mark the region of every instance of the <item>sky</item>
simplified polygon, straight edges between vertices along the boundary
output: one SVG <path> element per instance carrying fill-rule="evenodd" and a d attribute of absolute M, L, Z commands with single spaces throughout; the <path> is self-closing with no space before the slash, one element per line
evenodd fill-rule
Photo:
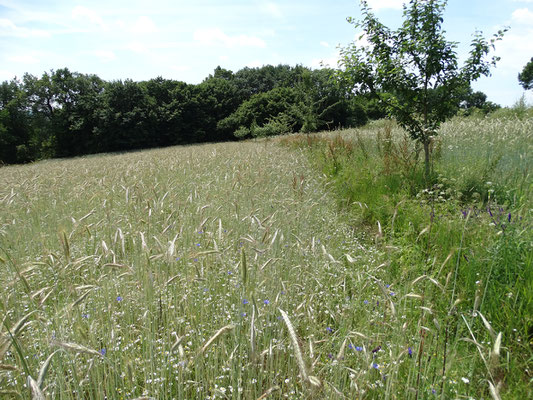
<path fill-rule="evenodd" d="M 336 68 L 339 46 L 347 46 L 362 34 L 346 20 L 347 16 L 360 19 L 359 0 L 90 0 L 0 0 L 0 82 L 29 73 L 39 76 L 45 71 L 67 67 L 72 71 L 97 75 L 105 80 L 132 79 L 138 81 L 159 77 L 194 83 L 202 82 L 218 66 L 235 71 L 245 67 L 285 64 L 319 68 L 323 64 Z M 533 103 L 533 90 L 526 93 L 518 83 L 517 76 L 533 55 L 533 0 L 449 0 L 444 16 L 444 27 L 447 39 L 459 42 L 458 53 L 461 61 L 466 58 L 473 33 L 478 29 L 488 38 L 505 26 L 511 27 L 502 41 L 497 43 L 495 55 L 502 57 L 491 77 L 482 78 L 473 84 L 474 89 L 483 91 L 492 102 L 511 107 L 524 93 L 529 102 Z M 397 28 L 402 22 L 402 0 L 368 0 L 378 19 L 390 28 Z"/>

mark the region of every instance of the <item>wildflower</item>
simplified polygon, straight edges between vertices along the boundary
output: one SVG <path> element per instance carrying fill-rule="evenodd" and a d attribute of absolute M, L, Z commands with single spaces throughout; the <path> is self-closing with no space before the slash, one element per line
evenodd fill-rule
<path fill-rule="evenodd" d="M 409 357 L 412 357 L 412 348 L 410 347 L 408 347 L 408 353 Z"/>
<path fill-rule="evenodd" d="M 466 384 L 468 384 L 470 382 L 468 378 L 462 377 L 461 380 Z"/>
<path fill-rule="evenodd" d="M 194 258 L 193 260 L 194 262 L 198 262 L 198 258 Z"/>
<path fill-rule="evenodd" d="M 333 358 L 333 354 L 332 353 L 328 353 L 328 358 L 331 359 Z"/>
<path fill-rule="evenodd" d="M 378 346 L 372 350 L 372 353 L 376 353 L 381 350 L 381 346 Z"/>
<path fill-rule="evenodd" d="M 105 356 L 107 351 L 105 350 L 107 349 L 103 348 L 99 351 L 102 356 Z"/>
<path fill-rule="evenodd" d="M 389 294 L 390 296 L 394 296 L 397 294 L 394 292 L 390 292 Z"/>
<path fill-rule="evenodd" d="M 246 305 L 250 303 L 249 302 L 247 299 L 243 299 L 242 303 L 244 304 L 242 305 Z"/>
<path fill-rule="evenodd" d="M 511 213 L 509 213 L 507 218 L 509 223 L 510 221 L 511 223 Z"/>
<path fill-rule="evenodd" d="M 373 363 L 372 366 L 374 369 L 379 369 L 379 365 L 377 363 Z"/>
<path fill-rule="evenodd" d="M 180 257 L 176 257 L 176 259 L 174 260 L 179 261 L 180 259 Z"/>
<path fill-rule="evenodd" d="M 359 352 L 363 351 L 363 347 L 359 346 L 357 346 L 356 345 L 355 350 Z"/>
<path fill-rule="evenodd" d="M 332 333 L 333 331 L 334 330 L 330 327 L 328 327 L 326 328 L 327 332 Z"/>
<path fill-rule="evenodd" d="M 242 312 L 241 315 L 242 317 L 246 317 L 247 315 L 247 313 L 246 312 Z"/>
<path fill-rule="evenodd" d="M 118 296 L 116 299 L 117 302 L 120 302 L 124 299 L 120 296 Z"/>
<path fill-rule="evenodd" d="M 89 318 L 89 314 L 85 313 L 84 313 L 80 316 L 82 316 L 82 318 L 88 319 Z"/>
<path fill-rule="evenodd" d="M 270 302 L 267 298 L 266 300 L 265 298 L 264 303 L 266 305 L 270 304 Z"/>
<path fill-rule="evenodd" d="M 199 243 L 197 243 L 196 246 L 199 247 L 202 245 Z"/>
<path fill-rule="evenodd" d="M 369 301 L 368 300 L 364 300 L 363 304 L 364 303 L 365 304 L 369 304 Z"/>
<path fill-rule="evenodd" d="M 354 346 L 350 343 L 349 345 L 348 343 L 348 348 L 352 350 L 353 348 L 354 350 Z"/>

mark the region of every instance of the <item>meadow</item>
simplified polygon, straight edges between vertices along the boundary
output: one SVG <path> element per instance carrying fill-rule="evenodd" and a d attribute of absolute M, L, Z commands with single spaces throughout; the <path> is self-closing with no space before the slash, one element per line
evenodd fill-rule
<path fill-rule="evenodd" d="M 439 139 L 434 142 L 434 180 L 429 187 L 422 177 L 417 149 L 391 121 L 379 121 L 361 129 L 314 135 L 293 135 L 265 140 L 168 148 L 137 152 L 48 161 L 0 168 L 0 305 L 2 322 L 0 344 L 0 394 L 7 398 L 116 399 L 152 398 L 203 399 L 360 398 L 369 399 L 526 398 L 531 395 L 532 213 L 533 120 L 512 117 L 488 118 L 458 118 L 444 125 Z"/>

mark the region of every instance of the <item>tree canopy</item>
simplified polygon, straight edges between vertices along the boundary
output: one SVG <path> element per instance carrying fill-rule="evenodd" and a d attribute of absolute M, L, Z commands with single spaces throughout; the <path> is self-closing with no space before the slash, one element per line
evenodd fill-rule
<path fill-rule="evenodd" d="M 525 65 L 522 71 L 518 76 L 519 83 L 520 83 L 525 90 L 528 90 L 533 89 L 533 56 L 530 61 Z"/>

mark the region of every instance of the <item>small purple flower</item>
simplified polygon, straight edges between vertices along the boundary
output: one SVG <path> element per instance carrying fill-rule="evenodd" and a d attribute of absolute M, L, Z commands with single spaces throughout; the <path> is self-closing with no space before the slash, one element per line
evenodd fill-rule
<path fill-rule="evenodd" d="M 432 394 L 436 394 L 437 393 L 435 389 L 433 387 L 432 392 Z"/>
<path fill-rule="evenodd" d="M 194 258 L 193 260 L 194 262 L 198 262 L 198 258 Z"/>
<path fill-rule="evenodd" d="M 89 318 L 89 314 L 88 313 L 84 313 L 80 316 L 82 316 L 82 318 L 88 319 Z"/>
<path fill-rule="evenodd" d="M 328 358 L 331 359 L 333 358 L 333 354 L 332 353 L 328 353 Z"/>
<path fill-rule="evenodd" d="M 327 332 L 332 333 L 333 331 L 334 330 L 330 327 L 328 327 L 326 328 Z"/>
<path fill-rule="evenodd" d="M 176 257 L 176 259 L 174 260 L 179 261 L 180 259 L 180 257 Z"/>
<path fill-rule="evenodd" d="M 120 302 L 124 299 L 120 296 L 118 296 L 116 299 L 117 302 Z"/>
<path fill-rule="evenodd" d="M 250 303 L 249 302 L 247 299 L 243 299 L 242 303 L 244 304 L 242 305 L 246 305 Z"/>
<path fill-rule="evenodd" d="M 355 350 L 359 352 L 363 351 L 363 347 L 359 346 L 357 346 L 356 345 Z"/>
<path fill-rule="evenodd" d="M 364 300 L 363 304 L 364 303 L 365 304 L 369 304 L 369 301 L 368 300 Z"/>
<path fill-rule="evenodd" d="M 394 296 L 397 294 L 394 292 L 390 292 L 389 294 L 390 296 Z"/>
<path fill-rule="evenodd" d="M 228 271 L 227 273 L 228 275 L 232 275 L 232 271 Z"/>
<path fill-rule="evenodd" d="M 381 346 L 378 346 L 372 350 L 372 353 L 376 353 L 381 350 Z"/>
<path fill-rule="evenodd" d="M 373 363 L 372 366 L 374 369 L 379 369 L 379 365 L 377 363 Z"/>
<path fill-rule="evenodd" d="M 103 348 L 99 351 L 102 356 L 105 356 L 107 351 L 105 350 L 107 349 Z"/>
<path fill-rule="evenodd" d="M 351 344 L 348 344 L 348 348 L 352 350 L 354 349 L 354 348 L 353 344 L 349 343 Z"/>
<path fill-rule="evenodd" d="M 266 305 L 270 304 L 270 301 L 267 299 L 266 299 L 262 302 Z"/>
<path fill-rule="evenodd" d="M 507 216 L 508 222 L 511 222 L 511 213 L 508 213 L 508 218 Z"/>
<path fill-rule="evenodd" d="M 246 317 L 247 315 L 247 313 L 246 312 L 242 312 L 241 315 L 242 317 Z"/>
<path fill-rule="evenodd" d="M 198 234 L 202 234 L 205 232 L 201 231 L 198 231 Z"/>
<path fill-rule="evenodd" d="M 196 246 L 199 247 L 202 245 L 199 243 L 197 243 Z"/>
<path fill-rule="evenodd" d="M 413 354 L 412 349 L 411 347 L 410 347 L 408 347 L 408 353 L 409 357 L 412 357 L 412 352 Z"/>
<path fill-rule="evenodd" d="M 386 284 L 385 286 L 386 288 L 390 288 L 390 284 Z"/>

